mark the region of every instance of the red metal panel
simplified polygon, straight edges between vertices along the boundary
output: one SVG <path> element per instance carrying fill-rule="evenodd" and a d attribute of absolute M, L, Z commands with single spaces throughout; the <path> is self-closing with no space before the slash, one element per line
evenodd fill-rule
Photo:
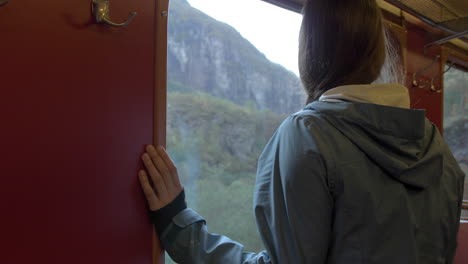
<path fill-rule="evenodd" d="M 454 263 L 457 264 L 465 264 L 467 259 L 468 259 L 468 240 L 467 242 L 468 236 L 468 223 L 465 222 L 460 224 L 460 226 L 458 234 L 458 244 L 456 256 Z"/>
<path fill-rule="evenodd" d="M 130 10 L 138 13 L 133 22 L 125 29 L 93 24 L 90 9 L 91 0 L 42 0 L 12 0 L 0 9 L 0 125 L 0 170 L 1 174 L 0 195 L 0 242 L 0 264 L 42 263 L 113 263 L 152 263 L 152 228 L 148 219 L 144 199 L 139 187 L 136 175 L 141 165 L 139 158 L 145 143 L 151 143 L 153 138 L 154 60 L 154 2 L 141 0 L 111 0 L 111 17 L 118 22 L 125 21 Z"/>
<path fill-rule="evenodd" d="M 422 69 L 431 63 L 436 55 L 424 55 L 424 45 L 430 42 L 429 34 L 416 26 L 408 25 L 407 44 L 407 86 L 410 90 L 411 103 L 411 107 L 415 109 L 426 109 L 426 115 L 430 121 L 436 124 L 442 133 L 442 119 L 443 115 L 442 110 L 442 93 L 433 92 L 427 87 L 424 88 L 412 87 L 411 83 L 412 81 L 413 73 Z M 435 64 L 426 71 L 422 72 L 417 79 L 426 81 L 430 84 L 432 78 L 440 74 L 440 59 Z M 434 82 L 437 88 L 440 88 L 441 82 L 441 77 L 438 80 Z"/>

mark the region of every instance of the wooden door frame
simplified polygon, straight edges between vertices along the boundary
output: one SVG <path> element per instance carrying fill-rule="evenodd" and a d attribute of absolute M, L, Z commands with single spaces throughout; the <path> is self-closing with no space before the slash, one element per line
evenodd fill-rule
<path fill-rule="evenodd" d="M 169 0 L 155 0 L 154 27 L 155 25 L 154 40 L 154 98 L 153 109 L 154 113 L 153 132 L 153 144 L 166 147 L 166 125 L 167 103 L 167 29 Z M 157 238 L 154 226 L 153 229 L 153 264 L 164 264 L 164 251 L 161 246 L 159 238 Z"/>
<path fill-rule="evenodd" d="M 153 142 L 156 144 L 165 146 L 166 142 L 166 123 L 167 101 L 167 24 L 169 0 L 155 0 L 155 34 L 154 69 L 155 73 L 154 76 L 154 133 Z"/>

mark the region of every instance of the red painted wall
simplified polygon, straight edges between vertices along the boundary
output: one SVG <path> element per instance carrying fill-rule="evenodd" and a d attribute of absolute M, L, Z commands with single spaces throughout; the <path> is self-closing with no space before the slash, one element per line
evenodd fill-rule
<path fill-rule="evenodd" d="M 428 119 L 437 125 L 440 131 L 442 131 L 443 104 L 442 103 L 443 97 L 442 93 L 432 92 L 429 87 L 431 79 L 440 74 L 440 59 L 426 71 L 422 72 L 417 79 L 419 80 L 423 80 L 423 84 L 428 83 L 426 88 L 412 87 L 412 81 L 413 73 L 417 72 L 432 63 L 435 56 L 440 54 L 440 49 L 437 48 L 429 50 L 432 51 L 426 55 L 424 53 L 424 45 L 425 45 L 433 41 L 428 33 L 422 29 L 410 24 L 407 27 L 407 56 L 406 60 L 407 78 L 407 87 L 409 88 L 411 100 L 411 108 L 416 109 L 426 109 L 426 115 Z M 441 85 L 441 80 L 440 78 L 434 83 L 438 89 Z"/>
<path fill-rule="evenodd" d="M 458 234 L 458 245 L 457 252 L 454 264 L 466 264 L 468 259 L 468 223 L 462 223 L 461 222 L 460 227 Z"/>
<path fill-rule="evenodd" d="M 40 263 L 75 264 L 91 263 L 134 264 L 152 263 L 152 229 L 147 216 L 146 205 L 137 180 L 137 170 L 142 167 L 139 157 L 144 150 L 144 144 L 151 143 L 153 138 L 154 58 L 154 2 L 141 0 L 111 0 L 111 18 L 118 22 L 124 21 L 130 11 L 137 11 L 138 15 L 126 29 L 93 24 L 90 8 L 91 1 L 73 0 L 12 0 L 0 9 L 0 178 L 0 264 Z"/>

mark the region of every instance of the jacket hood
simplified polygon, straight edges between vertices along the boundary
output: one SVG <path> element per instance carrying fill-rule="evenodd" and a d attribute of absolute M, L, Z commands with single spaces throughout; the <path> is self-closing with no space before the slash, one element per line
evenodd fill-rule
<path fill-rule="evenodd" d="M 303 110 L 313 110 L 317 112 L 328 121 L 369 157 L 373 162 L 379 166 L 397 181 L 414 188 L 427 188 L 438 180 L 443 168 L 442 159 L 441 143 L 437 136 L 438 130 L 431 122 L 426 119 L 424 110 L 414 110 L 368 103 L 357 103 L 341 102 L 337 103 L 316 101 L 307 105 Z"/>

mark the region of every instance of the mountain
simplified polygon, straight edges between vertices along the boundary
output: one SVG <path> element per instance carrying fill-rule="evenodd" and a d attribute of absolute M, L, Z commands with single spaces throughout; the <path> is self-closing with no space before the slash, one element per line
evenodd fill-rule
<path fill-rule="evenodd" d="M 304 104 L 306 98 L 299 79 L 295 74 L 280 65 L 271 62 L 247 40 L 231 26 L 214 19 L 194 8 L 185 0 L 170 0 L 168 35 L 168 81 L 169 91 L 199 91 L 234 102 L 239 105 L 253 104 L 259 109 L 268 109 L 276 113 L 292 113 L 301 109 Z"/>

